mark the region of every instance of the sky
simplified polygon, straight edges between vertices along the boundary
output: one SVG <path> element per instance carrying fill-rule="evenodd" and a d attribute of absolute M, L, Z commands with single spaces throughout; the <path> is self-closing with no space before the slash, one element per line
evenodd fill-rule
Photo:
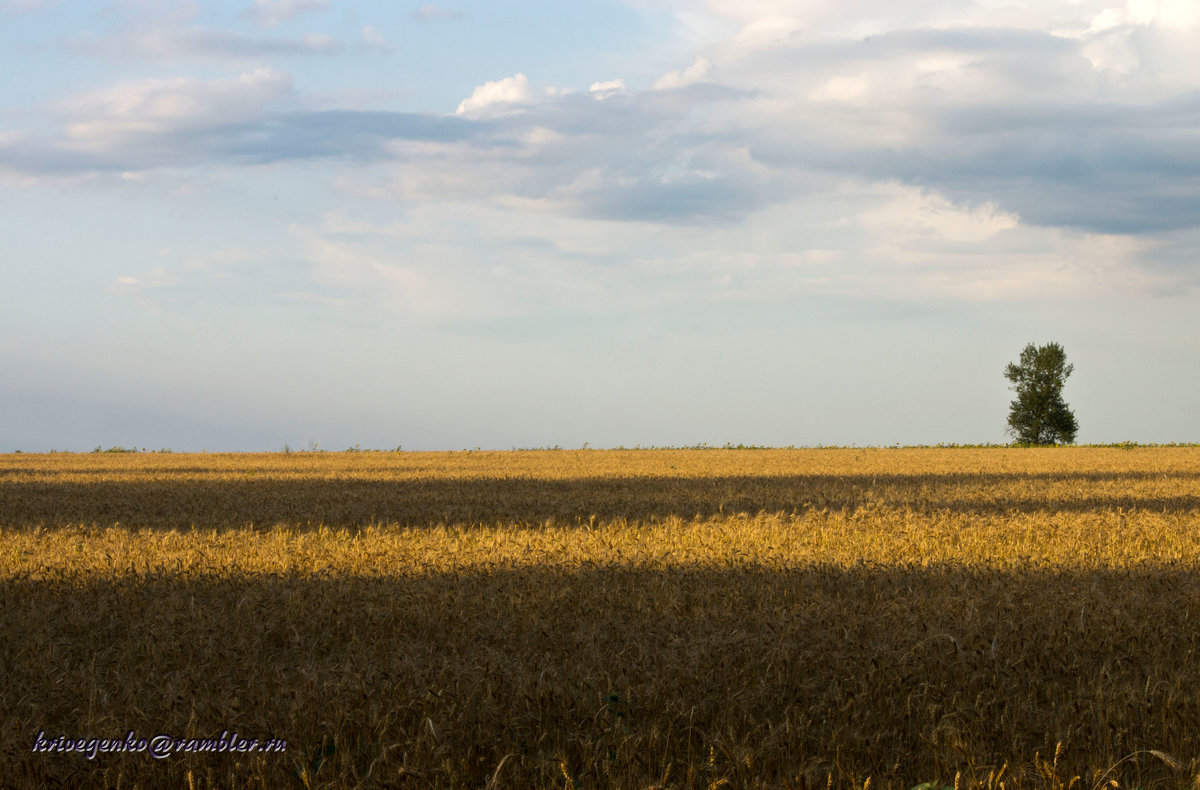
<path fill-rule="evenodd" d="M 1010 392 L 1002 371 L 1028 343 L 1060 342 L 1075 368 L 1064 389 L 1084 442 L 1200 442 L 1200 4 L 1192 0 L 580 0 L 457 0 L 448 4 L 271 0 L 225 2 L 0 0 L 0 429 L 0 452 L 130 447 L 173 450 L 408 449 L 718 445 L 866 445 L 1004 442 Z"/>

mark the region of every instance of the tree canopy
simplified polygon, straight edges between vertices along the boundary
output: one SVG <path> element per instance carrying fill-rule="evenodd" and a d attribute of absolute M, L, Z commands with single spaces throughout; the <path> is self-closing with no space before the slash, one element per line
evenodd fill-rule
<path fill-rule="evenodd" d="M 1029 343 L 1021 353 L 1019 363 L 1007 365 L 1004 373 L 1018 397 L 1011 402 L 1007 428 L 1018 443 L 1036 445 L 1069 444 L 1074 442 L 1079 427 L 1075 416 L 1062 398 L 1062 389 L 1066 379 L 1073 371 L 1073 365 L 1067 364 L 1065 352 L 1060 344 L 1054 342 L 1039 346 Z"/>

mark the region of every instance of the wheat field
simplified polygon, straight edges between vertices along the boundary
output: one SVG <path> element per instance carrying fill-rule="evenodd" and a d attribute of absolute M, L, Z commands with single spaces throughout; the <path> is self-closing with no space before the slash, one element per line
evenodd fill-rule
<path fill-rule="evenodd" d="M 1193 787 L 1200 767 L 1200 448 L 688 450 L 236 454 L 108 453 L 0 455 L 0 787 L 826 788 L 831 787 Z"/>

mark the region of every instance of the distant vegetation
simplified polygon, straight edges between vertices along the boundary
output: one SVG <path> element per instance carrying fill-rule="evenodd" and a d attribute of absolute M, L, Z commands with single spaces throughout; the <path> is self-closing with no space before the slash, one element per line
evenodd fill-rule
<path fill-rule="evenodd" d="M 793 445 L 778 446 L 728 443 L 719 446 L 702 443 L 690 445 L 637 445 L 633 447 L 617 446 L 610 449 L 619 451 L 636 450 L 660 451 L 701 450 L 795 450 L 896 449 L 973 449 L 1047 446 L 1034 443 L 994 443 L 990 442 L 972 443 L 939 442 L 935 444 L 912 444 L 870 445 L 843 444 Z M 1123 449 L 1144 448 L 1200 447 L 1200 442 L 1140 442 L 1127 440 L 1120 442 L 1079 444 L 1070 446 L 1089 448 L 1119 448 Z M 512 452 L 590 450 L 600 450 L 604 448 L 591 448 L 586 442 L 582 447 L 574 448 L 559 445 L 535 447 L 511 448 Z M 424 452 L 429 451 L 405 451 L 401 445 L 390 449 L 364 448 L 357 444 L 343 452 L 383 453 Z M 114 446 L 106 449 L 98 445 L 90 453 L 147 453 L 145 448 Z M 284 454 L 301 453 L 327 453 L 326 449 L 315 447 L 311 450 L 299 450 L 285 444 L 279 452 Z M 148 451 L 154 453 L 165 453 L 188 452 L 163 448 Z M 461 450 L 461 452 L 498 452 L 477 447 L 472 450 Z M 13 454 L 30 453 L 35 451 L 16 449 Z M 51 449 L 49 453 L 67 453 L 71 452 Z"/>
<path fill-rule="evenodd" d="M 1057 342 L 1039 346 L 1029 343 L 1021 353 L 1019 363 L 1007 365 L 1004 373 L 1018 397 L 1010 404 L 1008 429 L 1018 443 L 1024 445 L 1073 444 L 1078 431 L 1077 419 L 1062 397 L 1062 390 L 1066 380 L 1073 371 L 1073 365 L 1067 363 L 1065 351 Z"/>

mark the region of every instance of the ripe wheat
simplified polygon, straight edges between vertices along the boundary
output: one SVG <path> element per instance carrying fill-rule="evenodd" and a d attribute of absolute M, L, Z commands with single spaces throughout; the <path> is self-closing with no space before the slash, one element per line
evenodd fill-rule
<path fill-rule="evenodd" d="M 1200 773 L 1200 450 L 1196 449 L 997 449 L 730 451 L 554 451 L 495 453 L 306 453 L 262 455 L 119 454 L 0 455 L 0 786 L 223 787 L 864 787 L 1040 787 L 1191 784 Z M 121 738 L 130 730 L 202 738 L 225 730 L 286 739 L 284 754 L 61 755 L 32 751 L 38 733 Z"/>

